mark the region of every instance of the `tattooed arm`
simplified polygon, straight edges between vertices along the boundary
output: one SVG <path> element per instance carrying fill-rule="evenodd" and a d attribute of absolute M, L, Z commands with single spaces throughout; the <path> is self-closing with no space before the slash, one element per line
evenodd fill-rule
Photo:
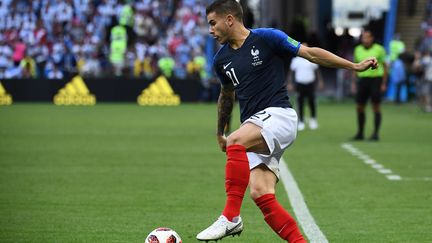
<path fill-rule="evenodd" d="M 222 86 L 218 101 L 218 109 L 217 132 L 217 137 L 218 143 L 222 151 L 226 151 L 226 138 L 224 134 L 226 124 L 228 123 L 232 112 L 235 99 L 234 91 L 233 86 L 225 85 L 226 86 Z"/>

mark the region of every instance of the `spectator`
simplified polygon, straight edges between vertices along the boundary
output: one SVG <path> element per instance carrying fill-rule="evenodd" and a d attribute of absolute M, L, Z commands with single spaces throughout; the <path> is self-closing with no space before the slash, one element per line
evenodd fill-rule
<path fill-rule="evenodd" d="M 398 58 L 399 58 L 400 55 L 405 52 L 405 44 L 404 42 L 400 40 L 400 35 L 398 34 L 396 34 L 394 38 L 390 41 L 389 45 L 390 53 L 389 52 L 390 61 L 392 62 Z"/>
<path fill-rule="evenodd" d="M 18 65 L 20 62 L 25 56 L 27 46 L 26 45 L 21 38 L 19 40 L 15 42 L 14 47 L 13 55 L 12 55 L 15 65 Z"/>
<path fill-rule="evenodd" d="M 13 65 L 12 58 L 12 49 L 6 42 L 3 38 L 4 37 L 0 36 L 0 78 L 5 78 L 5 73 L 9 66 Z"/>
<path fill-rule="evenodd" d="M 125 0 L 119 0 L 122 4 L 120 8 L 119 21 L 120 25 L 124 26 L 126 29 L 128 37 L 128 43 L 129 45 L 133 43 L 134 37 L 134 33 L 133 29 L 134 25 L 134 12 L 133 8 L 130 3 L 125 3 Z"/>
<path fill-rule="evenodd" d="M 83 77 L 97 77 L 101 75 L 101 65 L 97 57 L 97 53 L 95 52 L 91 53 L 93 54 L 87 54 L 89 55 L 82 66 L 81 72 L 80 72 Z"/>
<path fill-rule="evenodd" d="M 125 66 L 125 56 L 127 48 L 127 38 L 128 38 L 127 34 L 126 29 L 123 25 L 117 25 L 111 29 L 111 33 L 110 56 L 110 61 L 112 65 L 114 70 L 114 74 L 119 77 L 123 72 L 123 70 Z"/>
<path fill-rule="evenodd" d="M 63 71 L 65 76 L 70 72 L 89 65 L 87 61 L 94 63 L 98 62 L 101 69 L 99 75 L 108 73 L 110 67 L 114 67 L 116 75 L 120 75 L 126 64 L 126 50 L 130 50 L 128 57 L 133 57 L 133 63 L 129 66 L 142 75 L 149 78 L 153 77 L 163 50 L 170 50 L 168 54 L 175 62 L 174 67 L 174 74 L 186 78 L 186 65 L 192 60 L 194 49 L 202 49 L 206 46 L 207 24 L 205 20 L 205 8 L 201 0 L 100 0 L 96 1 L 86 0 L 54 0 L 20 1 L 6 0 L 0 2 L 0 29 L 1 37 L 11 49 L 15 67 L 12 68 L 4 58 L 0 62 L 3 77 L 8 70 L 8 77 L 18 77 L 17 73 L 22 73 L 16 71 L 27 50 L 30 56 L 35 60 L 38 72 L 42 77 L 46 70 L 52 71 L 53 67 L 49 60 L 57 65 L 58 69 Z M 116 26 L 112 20 L 116 20 L 126 25 L 126 35 L 121 35 L 122 41 L 126 40 L 126 45 L 122 42 L 113 42 L 112 33 Z M 139 54 L 134 48 L 135 42 L 146 46 L 145 54 Z M 139 59 L 140 64 L 134 62 Z"/>
<path fill-rule="evenodd" d="M 7 64 L 6 68 L 4 72 L 4 78 L 10 79 L 13 78 L 21 78 L 22 76 L 22 71 L 20 66 L 19 65 L 15 65 L 12 58 L 11 58 L 9 62 Z"/>
<path fill-rule="evenodd" d="M 48 79 L 63 79 L 64 77 L 64 76 L 63 72 L 59 69 L 57 65 L 53 65 L 53 66 L 52 70 L 48 71 L 47 75 L 46 75 Z"/>
<path fill-rule="evenodd" d="M 420 99 L 422 107 L 423 107 L 424 111 L 428 112 L 432 112 L 432 55 L 431 51 L 427 51 L 423 58 L 421 62 L 423 67 L 424 73 L 424 75 L 420 85 L 421 91 L 420 89 L 421 94 L 420 95 L 421 99 Z"/>
<path fill-rule="evenodd" d="M 45 28 L 41 19 L 38 19 L 36 25 L 36 26 L 33 32 L 34 38 L 33 36 L 35 44 L 40 44 L 45 45 L 47 40 L 47 32 Z"/>
<path fill-rule="evenodd" d="M 391 64 L 390 81 L 395 88 L 396 86 L 395 95 L 395 101 L 397 104 L 401 103 L 401 95 L 402 88 L 406 83 L 407 75 L 406 77 L 406 72 L 404 64 L 399 55 L 396 59 L 391 62 Z"/>
<path fill-rule="evenodd" d="M 191 76 L 193 76 L 199 79 L 203 82 L 207 82 L 208 76 L 206 68 L 207 63 L 205 58 L 202 54 L 200 50 L 196 50 L 194 54 L 194 58 L 189 61 L 187 65 L 187 73 Z M 203 86 L 207 86 L 207 83 L 206 85 Z"/>
<path fill-rule="evenodd" d="M 164 76 L 168 78 L 169 78 L 172 76 L 174 65 L 175 67 L 175 61 L 169 56 L 167 55 L 159 59 L 158 64 L 159 69 Z"/>
<path fill-rule="evenodd" d="M 28 55 L 26 55 L 26 57 L 21 60 L 19 65 L 21 69 L 21 77 L 24 78 L 37 78 L 38 74 L 37 73 L 36 63 L 32 57 Z"/>

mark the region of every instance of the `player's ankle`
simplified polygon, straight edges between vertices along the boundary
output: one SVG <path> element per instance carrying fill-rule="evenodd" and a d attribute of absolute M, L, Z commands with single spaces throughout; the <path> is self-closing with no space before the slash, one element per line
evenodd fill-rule
<path fill-rule="evenodd" d="M 237 216 L 232 218 L 232 220 L 229 220 L 233 223 L 238 223 L 240 219 L 240 215 Z"/>

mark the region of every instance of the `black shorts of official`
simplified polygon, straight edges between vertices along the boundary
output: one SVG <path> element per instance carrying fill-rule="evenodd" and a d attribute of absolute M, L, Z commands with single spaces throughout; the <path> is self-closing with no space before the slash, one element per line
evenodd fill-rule
<path fill-rule="evenodd" d="M 315 91 L 315 82 L 306 84 L 295 82 L 295 86 L 296 90 L 299 94 L 300 96 L 307 97 L 311 97 L 314 95 Z"/>
<path fill-rule="evenodd" d="M 368 102 L 369 98 L 371 99 L 372 103 L 380 103 L 382 95 L 381 91 L 382 77 L 375 77 L 373 78 L 360 78 L 357 83 L 357 87 L 356 102 L 359 104 L 365 104 Z"/>

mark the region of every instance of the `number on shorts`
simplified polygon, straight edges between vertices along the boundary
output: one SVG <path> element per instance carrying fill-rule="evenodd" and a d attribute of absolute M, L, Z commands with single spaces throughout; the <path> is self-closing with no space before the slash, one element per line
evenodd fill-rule
<path fill-rule="evenodd" d="M 267 114 L 266 111 L 261 111 L 263 112 L 259 112 L 253 115 L 252 117 L 256 117 L 258 119 L 262 120 L 263 122 L 271 117 L 271 114 Z M 261 115 L 266 115 L 263 119 L 261 116 Z"/>

